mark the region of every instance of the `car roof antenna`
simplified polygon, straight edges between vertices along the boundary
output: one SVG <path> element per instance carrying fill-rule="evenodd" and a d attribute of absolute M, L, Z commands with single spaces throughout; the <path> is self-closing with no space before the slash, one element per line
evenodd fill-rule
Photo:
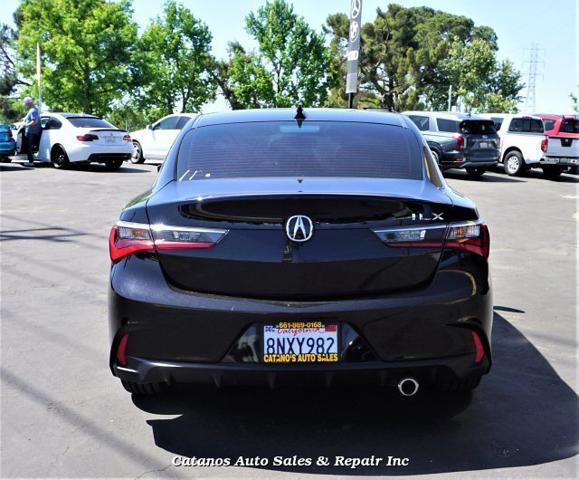
<path fill-rule="evenodd" d="M 298 127 L 301 128 L 301 126 L 306 117 L 303 111 L 303 107 L 301 103 L 302 102 L 300 102 L 297 107 L 297 112 L 294 118 L 297 122 L 298 123 Z"/>

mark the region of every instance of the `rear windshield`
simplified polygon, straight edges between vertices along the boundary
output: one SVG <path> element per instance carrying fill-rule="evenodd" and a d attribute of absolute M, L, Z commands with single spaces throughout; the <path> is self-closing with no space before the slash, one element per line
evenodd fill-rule
<path fill-rule="evenodd" d="M 519 118 L 513 118 L 509 127 L 509 132 L 534 133 L 544 133 L 544 128 L 543 121 L 539 119 L 524 117 Z"/>
<path fill-rule="evenodd" d="M 548 119 L 543 119 L 544 129 L 545 131 L 549 131 L 553 129 L 555 126 L 556 120 Z"/>
<path fill-rule="evenodd" d="M 78 128 L 116 128 L 111 124 L 104 120 L 99 118 L 85 117 L 67 117 L 68 121 L 74 126 Z"/>
<path fill-rule="evenodd" d="M 466 134 L 496 134 L 496 130 L 495 123 L 491 120 L 463 120 L 460 124 L 460 129 L 461 133 Z"/>
<path fill-rule="evenodd" d="M 579 133 L 579 118 L 567 118 L 563 119 L 560 131 L 566 133 Z"/>
<path fill-rule="evenodd" d="M 459 133 L 459 125 L 460 125 L 459 121 L 455 120 L 451 120 L 447 119 L 437 118 L 436 120 L 439 131 L 455 133 Z"/>
<path fill-rule="evenodd" d="M 201 127 L 192 130 L 185 135 L 179 150 L 177 173 L 180 181 L 219 178 L 262 177 L 360 177 L 422 179 L 422 156 L 415 138 L 410 130 L 394 126 L 378 124 L 346 122 L 305 122 L 300 126 L 293 122 L 256 122 L 225 124 Z"/>

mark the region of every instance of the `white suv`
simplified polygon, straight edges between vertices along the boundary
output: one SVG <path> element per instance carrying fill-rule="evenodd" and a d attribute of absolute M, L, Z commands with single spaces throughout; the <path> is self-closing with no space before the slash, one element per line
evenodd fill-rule
<path fill-rule="evenodd" d="M 504 164 L 505 172 L 510 176 L 523 174 L 526 170 L 539 165 L 544 152 L 546 145 L 544 133 L 544 126 L 541 118 L 537 117 L 519 114 L 487 113 L 489 114 L 479 114 L 480 116 L 491 119 L 495 122 L 496 128 L 501 141 L 500 161 Z"/>

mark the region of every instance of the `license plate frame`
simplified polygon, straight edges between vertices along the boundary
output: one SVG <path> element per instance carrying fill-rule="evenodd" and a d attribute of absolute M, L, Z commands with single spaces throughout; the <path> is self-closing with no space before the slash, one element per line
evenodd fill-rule
<path fill-rule="evenodd" d="M 340 362 L 340 347 L 341 329 L 339 323 L 334 321 L 326 322 L 311 320 L 313 321 L 283 321 L 265 324 L 261 327 L 260 352 L 260 361 L 265 364 L 287 365 L 308 364 L 312 365 L 321 364 L 334 364 Z"/>

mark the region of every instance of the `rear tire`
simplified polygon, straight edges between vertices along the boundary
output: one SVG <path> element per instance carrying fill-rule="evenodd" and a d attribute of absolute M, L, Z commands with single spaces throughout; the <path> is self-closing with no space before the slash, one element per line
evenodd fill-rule
<path fill-rule="evenodd" d="M 504 168 L 505 172 L 510 176 L 516 176 L 520 175 L 524 171 L 525 165 L 524 160 L 522 154 L 518 151 L 512 151 L 507 154 L 504 160 Z"/>
<path fill-rule="evenodd" d="M 141 384 L 133 382 L 122 380 L 121 382 L 126 391 L 132 394 L 146 396 L 154 396 L 160 394 L 164 390 L 165 384 L 161 383 L 151 383 Z"/>
<path fill-rule="evenodd" d="M 475 375 L 462 380 L 458 379 L 450 379 L 442 381 L 436 385 L 437 390 L 444 392 L 451 393 L 455 393 L 466 392 L 471 391 L 477 388 L 481 380 L 481 375 Z"/>
<path fill-rule="evenodd" d="M 563 168 L 559 166 L 553 166 L 543 165 L 542 168 L 545 177 L 549 179 L 555 179 L 559 177 L 563 171 Z"/>
<path fill-rule="evenodd" d="M 106 167 L 110 170 L 114 170 L 112 171 L 118 170 L 121 168 L 124 162 L 123 160 L 113 160 L 106 163 Z"/>
<path fill-rule="evenodd" d="M 59 169 L 65 169 L 69 167 L 70 163 L 67 155 L 64 149 L 60 146 L 56 146 L 52 149 L 51 156 L 51 161 L 54 168 Z"/>
<path fill-rule="evenodd" d="M 475 178 L 479 178 L 483 176 L 486 170 L 487 169 L 482 168 L 468 167 L 470 168 L 466 168 L 466 170 L 469 176 Z"/>
<path fill-rule="evenodd" d="M 131 163 L 136 164 L 144 163 L 145 159 L 143 155 L 142 148 L 139 142 L 135 140 L 133 140 L 133 144 L 134 150 L 133 154 L 130 159 Z"/>
<path fill-rule="evenodd" d="M 0 160 L 1 163 L 10 163 L 12 160 L 12 158 L 7 156 L 5 157 L 1 157 Z"/>

